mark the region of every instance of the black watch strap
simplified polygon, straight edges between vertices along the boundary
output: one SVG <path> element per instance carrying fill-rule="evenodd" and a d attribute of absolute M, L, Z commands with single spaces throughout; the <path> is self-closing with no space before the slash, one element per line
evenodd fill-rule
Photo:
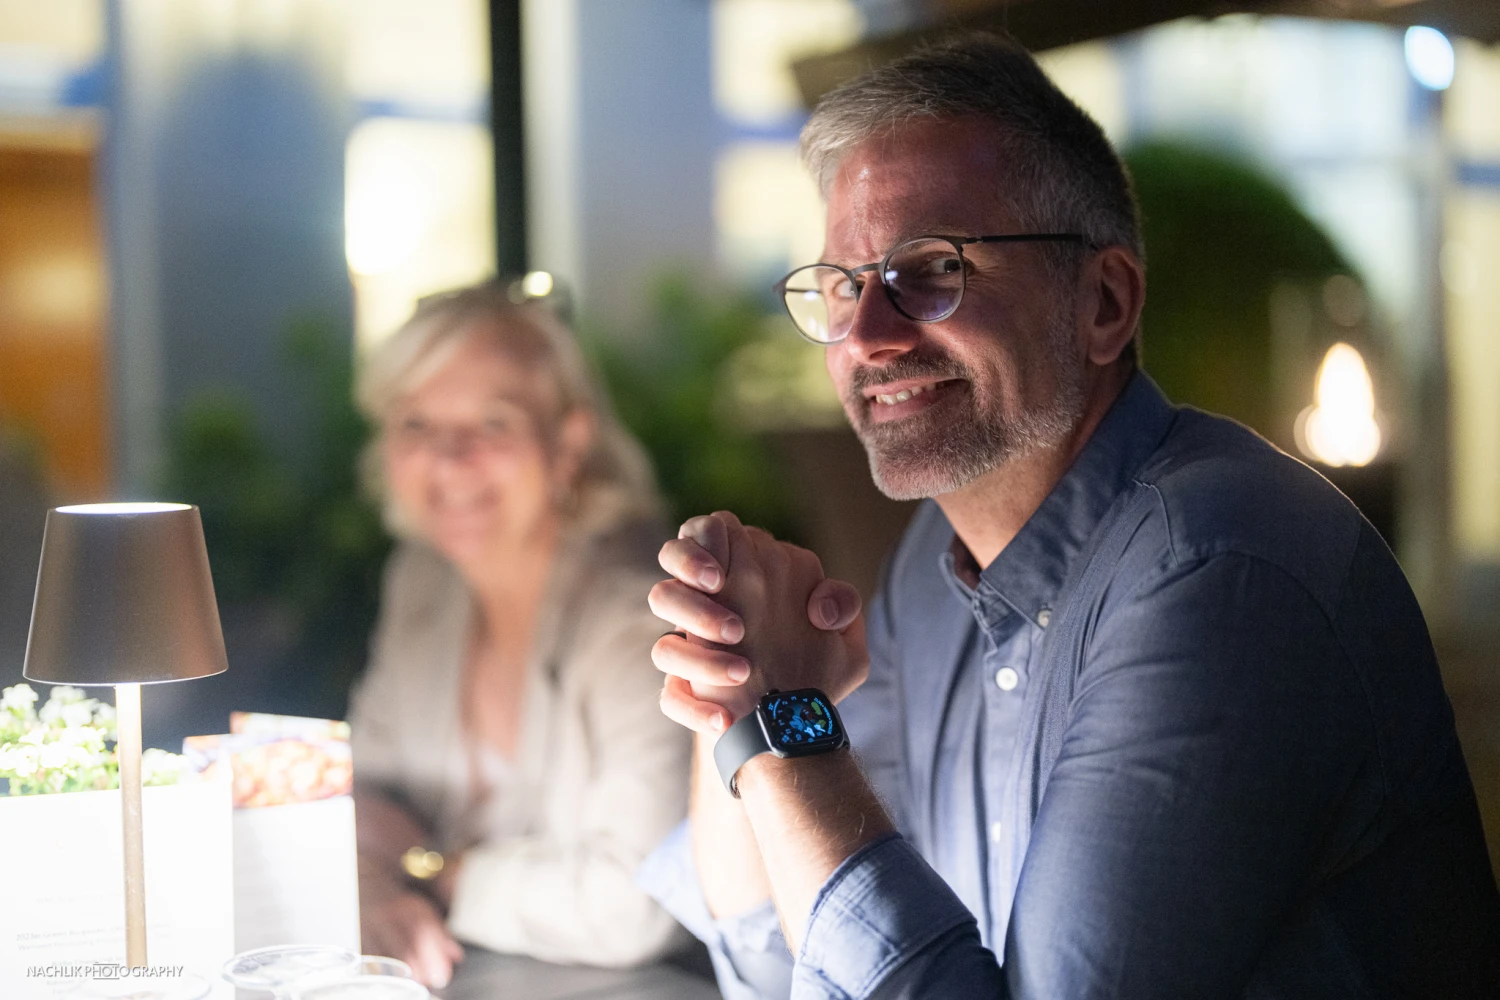
<path fill-rule="evenodd" d="M 718 771 L 728 790 L 735 798 L 739 798 L 736 777 L 741 767 L 753 757 L 772 750 L 760 723 L 758 708 L 748 713 L 732 725 L 717 741 L 714 747 L 714 758 Z"/>

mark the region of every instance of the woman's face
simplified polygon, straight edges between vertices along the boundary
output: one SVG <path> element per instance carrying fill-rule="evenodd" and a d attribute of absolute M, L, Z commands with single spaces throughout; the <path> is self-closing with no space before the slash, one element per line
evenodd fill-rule
<path fill-rule="evenodd" d="M 577 413 L 566 419 L 550 451 L 537 416 L 553 412 L 556 404 L 548 381 L 517 363 L 487 336 L 470 334 L 436 372 L 393 404 L 383 424 L 382 445 L 387 482 L 395 503 L 412 529 L 457 565 L 481 567 L 492 554 L 533 538 L 556 525 L 555 498 L 569 487 L 587 439 L 580 440 Z"/>

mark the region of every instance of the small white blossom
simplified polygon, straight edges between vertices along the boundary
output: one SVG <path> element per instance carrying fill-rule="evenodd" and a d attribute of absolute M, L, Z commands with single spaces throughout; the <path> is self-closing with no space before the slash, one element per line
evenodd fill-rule
<path fill-rule="evenodd" d="M 0 711 L 7 711 L 19 718 L 27 718 L 32 715 L 34 703 L 38 700 L 38 695 L 28 684 L 22 683 L 4 689 L 0 694 Z"/>
<path fill-rule="evenodd" d="M 184 756 L 153 748 L 142 751 L 142 783 L 146 785 L 159 785 L 176 784 L 186 770 L 186 760 Z"/>
<path fill-rule="evenodd" d="M 70 748 L 60 743 L 45 743 L 39 749 L 38 764 L 41 768 L 50 770 L 62 768 L 68 766 L 71 762 Z"/>
<path fill-rule="evenodd" d="M 21 778 L 27 778 L 35 774 L 37 767 L 37 752 L 35 747 L 14 745 L 0 746 L 0 771 Z"/>
<path fill-rule="evenodd" d="M 85 701 L 63 705 L 62 718 L 64 728 L 91 726 L 94 716 L 93 706 L 90 699 Z"/>

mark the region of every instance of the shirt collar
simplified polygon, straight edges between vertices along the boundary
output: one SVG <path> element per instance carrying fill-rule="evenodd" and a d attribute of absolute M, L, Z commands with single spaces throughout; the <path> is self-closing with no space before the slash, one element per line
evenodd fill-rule
<path fill-rule="evenodd" d="M 1137 371 L 1108 411 L 1068 471 L 1002 552 L 980 575 L 977 593 L 971 591 L 981 622 L 996 622 L 1012 609 L 1034 624 L 1045 628 L 1044 609 L 1049 616 L 1068 573 L 1109 506 L 1160 443 L 1175 416 L 1175 410 L 1148 375 Z M 955 576 L 955 551 L 967 558 L 956 538 L 954 547 L 940 554 L 944 575 L 961 593 L 969 590 Z"/>

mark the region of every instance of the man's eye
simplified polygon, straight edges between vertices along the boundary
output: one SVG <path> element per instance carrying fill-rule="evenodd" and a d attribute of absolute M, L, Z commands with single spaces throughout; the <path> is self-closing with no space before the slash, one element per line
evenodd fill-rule
<path fill-rule="evenodd" d="M 918 275 L 922 277 L 940 277 L 954 274 L 962 270 L 962 264 L 959 258 L 951 256 L 943 256 L 934 258 L 924 263 L 918 270 Z"/>
<path fill-rule="evenodd" d="M 854 289 L 849 279 L 841 279 L 831 283 L 824 293 L 830 299 L 842 301 L 852 300 L 854 296 Z"/>

